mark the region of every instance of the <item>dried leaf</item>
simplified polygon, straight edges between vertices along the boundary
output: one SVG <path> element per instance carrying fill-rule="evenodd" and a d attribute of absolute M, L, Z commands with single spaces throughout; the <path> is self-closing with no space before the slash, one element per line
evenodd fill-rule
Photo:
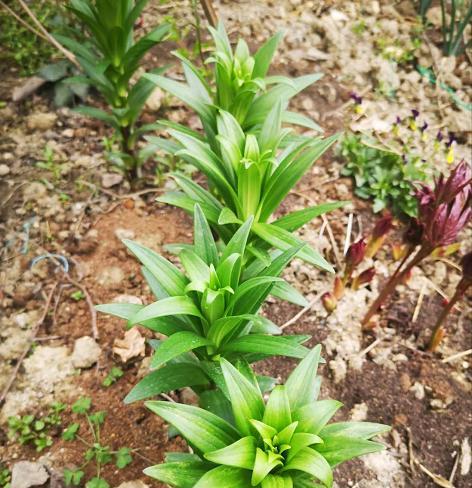
<path fill-rule="evenodd" d="M 123 339 L 115 339 L 113 347 L 113 353 L 119 356 L 124 363 L 131 359 L 136 357 L 145 355 L 145 339 L 137 328 L 132 328 L 126 332 Z"/>

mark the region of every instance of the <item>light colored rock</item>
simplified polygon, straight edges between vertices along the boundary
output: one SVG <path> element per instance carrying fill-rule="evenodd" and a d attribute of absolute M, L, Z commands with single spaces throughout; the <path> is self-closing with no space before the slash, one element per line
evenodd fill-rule
<path fill-rule="evenodd" d="M 39 113 L 35 114 L 32 114 L 27 117 L 26 121 L 27 127 L 31 130 L 40 130 L 45 131 L 53 128 L 57 120 L 57 115 L 53 113 Z"/>
<path fill-rule="evenodd" d="M 129 481 L 121 483 L 120 485 L 115 488 L 149 488 L 149 485 L 140 480 L 132 480 L 134 481 Z"/>
<path fill-rule="evenodd" d="M 366 455 L 360 458 L 366 466 L 375 473 L 379 484 L 375 486 L 402 488 L 406 486 L 405 474 L 399 461 L 397 460 L 398 454 L 386 449 L 382 451 Z"/>
<path fill-rule="evenodd" d="M 26 98 L 35 92 L 42 86 L 46 83 L 46 80 L 40 77 L 36 76 L 31 76 L 33 77 L 28 78 L 25 83 L 21 85 L 14 88 L 12 95 L 12 102 L 18 102 Z"/>
<path fill-rule="evenodd" d="M 147 100 L 145 104 L 146 108 L 152 111 L 158 111 L 161 106 L 163 101 L 165 97 L 165 93 L 159 88 L 158 87 L 153 90 L 153 91 Z"/>
<path fill-rule="evenodd" d="M 143 304 L 142 300 L 138 297 L 133 295 L 122 294 L 117 296 L 113 299 L 113 303 L 126 303 L 137 304 L 142 305 Z"/>
<path fill-rule="evenodd" d="M 34 325 L 34 324 L 38 319 L 39 315 L 37 310 L 32 310 L 32 311 L 20 313 L 15 315 L 13 321 L 14 319 L 15 324 L 19 326 L 20 328 L 25 329 Z"/>
<path fill-rule="evenodd" d="M 80 338 L 75 341 L 74 347 L 71 359 L 74 367 L 84 369 L 89 368 L 98 361 L 101 353 L 101 348 L 91 336 L 85 336 Z"/>
<path fill-rule="evenodd" d="M 125 275 L 124 271 L 120 268 L 116 266 L 111 266 L 103 269 L 99 275 L 98 280 L 99 284 L 105 287 L 115 288 L 121 285 L 122 281 L 125 279 Z"/>
<path fill-rule="evenodd" d="M 47 191 L 46 187 L 42 184 L 38 182 L 32 182 L 26 186 L 23 190 L 23 196 L 26 201 L 37 201 L 46 195 Z"/>
<path fill-rule="evenodd" d="M 116 173 L 106 173 L 102 175 L 101 182 L 103 188 L 110 188 L 119 184 L 123 181 L 123 175 Z"/>
<path fill-rule="evenodd" d="M 74 137 L 74 129 L 70 128 L 69 128 L 62 131 L 62 135 L 65 137 L 70 138 Z"/>
<path fill-rule="evenodd" d="M 115 230 L 115 235 L 120 241 L 124 239 L 129 239 L 133 240 L 135 237 L 135 233 L 133 230 L 129 229 L 121 228 L 119 228 Z"/>
<path fill-rule="evenodd" d="M 12 473 L 11 488 L 28 488 L 42 485 L 48 481 L 49 475 L 43 464 L 26 461 L 21 461 L 13 465 Z"/>
<path fill-rule="evenodd" d="M 354 405 L 350 412 L 350 420 L 360 422 L 365 421 L 367 418 L 368 411 L 368 407 L 366 403 L 363 403 L 365 402 Z"/>
<path fill-rule="evenodd" d="M 0 164 L 0 177 L 8 175 L 10 173 L 10 169 L 8 165 L 4 164 Z"/>
<path fill-rule="evenodd" d="M 467 476 L 470 471 L 472 462 L 472 458 L 471 449 L 468 438 L 464 438 L 462 442 L 461 447 L 461 457 L 460 470 L 461 476 Z"/>

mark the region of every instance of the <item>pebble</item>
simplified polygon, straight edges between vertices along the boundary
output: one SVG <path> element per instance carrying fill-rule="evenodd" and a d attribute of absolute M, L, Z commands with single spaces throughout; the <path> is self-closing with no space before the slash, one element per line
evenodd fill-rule
<path fill-rule="evenodd" d="M 26 120 L 27 127 L 31 130 L 37 130 L 46 131 L 53 128 L 57 120 L 57 115 L 53 113 L 40 113 L 34 114 L 28 116 Z"/>
<path fill-rule="evenodd" d="M 124 271 L 120 268 L 116 266 L 111 266 L 103 269 L 101 275 L 99 275 L 98 280 L 99 284 L 105 287 L 115 288 L 120 286 L 124 279 L 125 279 L 125 275 Z"/>
<path fill-rule="evenodd" d="M 106 173 L 102 175 L 101 182 L 103 188 L 110 188 L 119 184 L 123 181 L 123 175 L 116 173 Z"/>
<path fill-rule="evenodd" d="M 21 461 L 13 465 L 12 472 L 11 488 L 28 488 L 42 485 L 48 481 L 49 475 L 45 468 L 42 464 L 28 461 Z"/>
<path fill-rule="evenodd" d="M 132 481 L 123 482 L 115 488 L 149 488 L 149 485 L 140 480 L 134 480 Z"/>
<path fill-rule="evenodd" d="M 84 336 L 76 340 L 74 345 L 74 349 L 71 357 L 73 366 L 76 368 L 84 369 L 89 368 L 98 361 L 101 353 L 101 348 L 95 341 L 92 337 L 88 336 Z"/>
<path fill-rule="evenodd" d="M 152 111 L 158 111 L 161 106 L 163 101 L 165 97 L 165 93 L 159 88 L 155 88 L 147 100 L 145 104 L 146 108 Z"/>
<path fill-rule="evenodd" d="M 129 239 L 131 240 L 135 238 L 135 234 L 133 230 L 129 229 L 119 228 L 115 230 L 115 236 L 116 236 L 118 240 Z"/>
<path fill-rule="evenodd" d="M 8 165 L 4 164 L 0 164 L 0 177 L 8 175 L 10 173 L 10 169 Z"/>

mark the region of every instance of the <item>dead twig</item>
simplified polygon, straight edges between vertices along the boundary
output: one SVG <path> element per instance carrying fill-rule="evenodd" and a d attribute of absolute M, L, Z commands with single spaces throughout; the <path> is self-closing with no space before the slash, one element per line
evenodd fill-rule
<path fill-rule="evenodd" d="M 55 291 L 59 284 L 57 281 L 52 287 L 46 299 L 46 302 L 42 312 L 41 316 L 34 326 L 32 330 L 32 334 L 29 340 L 27 345 L 18 359 L 16 364 L 10 377 L 0 396 L 0 405 L 2 405 L 7 395 L 15 380 L 23 361 L 29 352 L 31 347 L 35 340 L 37 334 L 41 326 L 45 320 L 47 316 Z"/>
<path fill-rule="evenodd" d="M 203 8 L 205 16 L 208 22 L 212 27 L 216 27 L 218 22 L 218 18 L 211 0 L 200 0 L 200 2 Z"/>
<path fill-rule="evenodd" d="M 458 353 L 456 353 L 441 360 L 443 361 L 440 362 L 444 363 L 448 363 L 467 356 L 471 354 L 472 354 L 472 349 L 469 349 Z"/>
<path fill-rule="evenodd" d="M 323 294 L 327 291 L 329 290 L 326 289 L 321 291 L 309 302 L 309 304 L 300 311 L 294 316 L 286 322 L 279 328 L 282 329 L 282 330 L 296 322 L 301 317 L 315 305 L 320 299 Z"/>
<path fill-rule="evenodd" d="M 358 357 L 362 357 L 366 355 L 378 345 L 384 339 L 379 337 L 379 338 L 376 339 L 368 346 L 358 354 Z"/>

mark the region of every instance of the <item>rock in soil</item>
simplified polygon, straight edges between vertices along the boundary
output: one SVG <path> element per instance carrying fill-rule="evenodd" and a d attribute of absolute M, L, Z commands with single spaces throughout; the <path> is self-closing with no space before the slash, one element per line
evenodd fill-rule
<path fill-rule="evenodd" d="M 8 165 L 4 164 L 0 164 L 0 177 L 8 175 L 10 173 L 10 169 Z"/>
<path fill-rule="evenodd" d="M 129 481 L 121 483 L 120 485 L 115 488 L 149 488 L 149 485 L 146 484 L 140 480 L 136 480 L 132 481 Z"/>
<path fill-rule="evenodd" d="M 38 130 L 45 131 L 53 128 L 55 124 L 57 119 L 57 115 L 53 113 L 40 113 L 36 114 L 33 114 L 27 117 L 27 127 L 31 130 Z"/>
<path fill-rule="evenodd" d="M 95 341 L 92 337 L 88 336 L 84 336 L 76 340 L 74 345 L 74 349 L 72 355 L 72 364 L 77 368 L 84 369 L 89 368 L 98 361 L 101 353 L 101 348 Z"/>
<path fill-rule="evenodd" d="M 47 482 L 49 475 L 43 464 L 26 461 L 22 461 L 14 464 L 12 471 L 12 475 L 11 488 L 26 488 L 40 486 Z"/>
<path fill-rule="evenodd" d="M 123 181 L 123 175 L 116 173 L 106 173 L 102 175 L 101 183 L 103 188 L 110 188 L 119 184 Z"/>

